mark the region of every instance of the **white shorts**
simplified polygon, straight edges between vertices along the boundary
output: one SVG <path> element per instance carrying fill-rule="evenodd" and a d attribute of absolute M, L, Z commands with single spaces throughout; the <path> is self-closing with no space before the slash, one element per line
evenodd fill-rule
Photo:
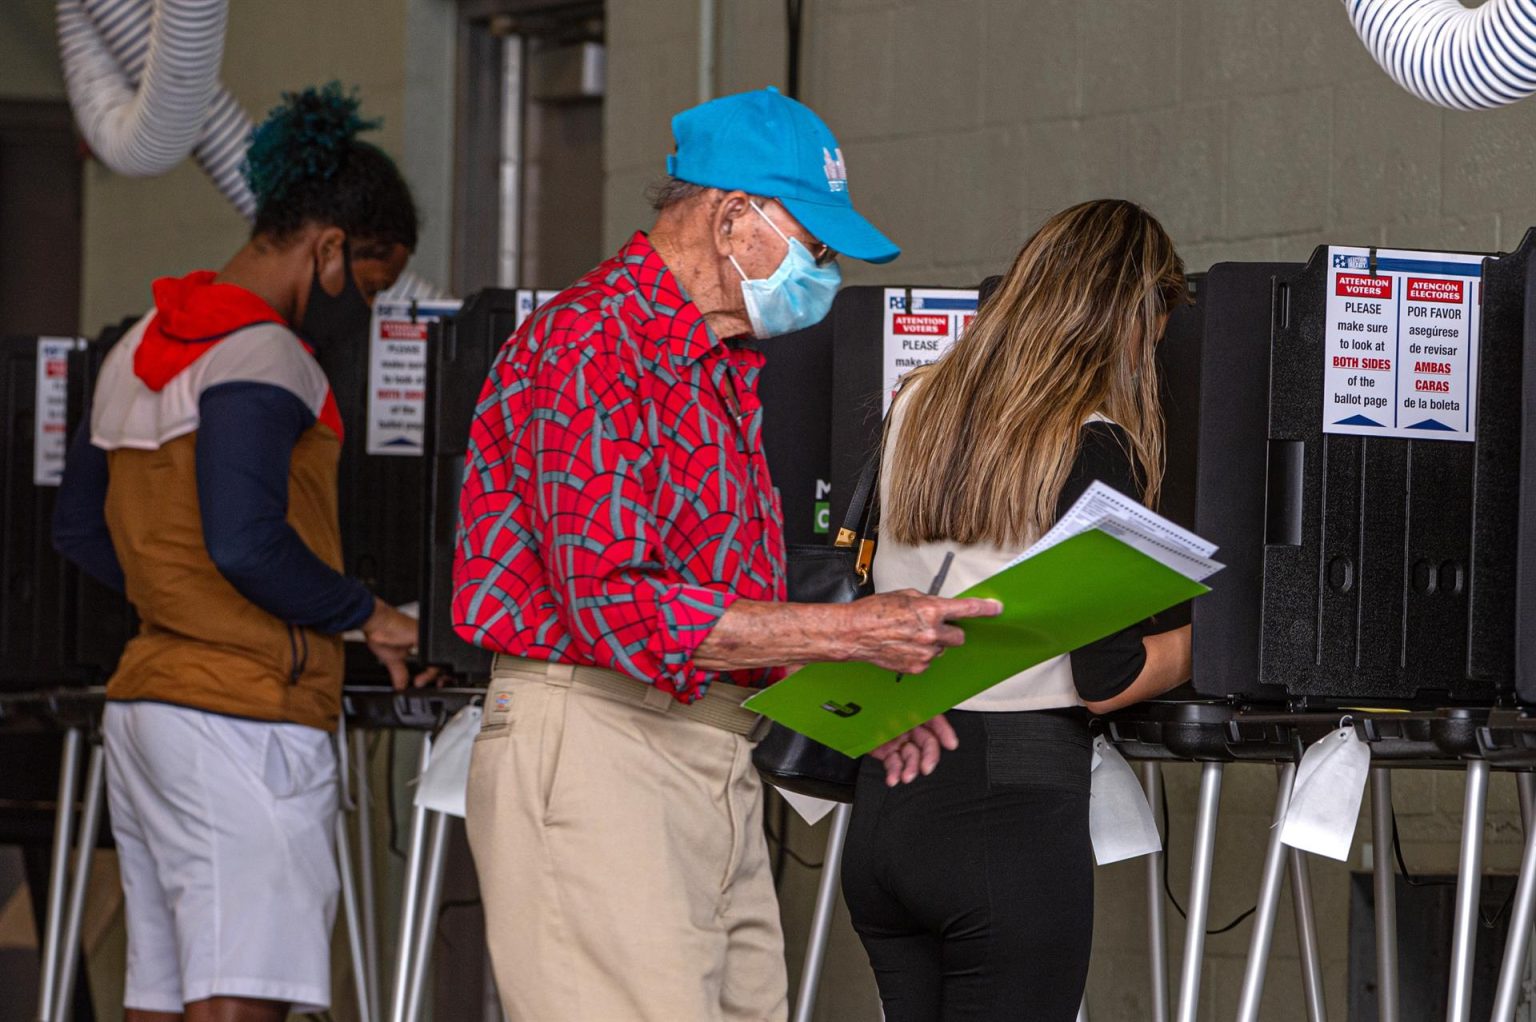
<path fill-rule="evenodd" d="M 300 1013 L 326 1010 L 330 1000 L 330 950 L 339 884 L 334 847 L 337 769 L 331 736 L 312 727 L 249 721 L 158 703 L 108 703 L 104 723 L 110 817 L 120 859 L 128 936 L 125 1007 L 178 1014 L 185 1004 L 220 995 L 287 1002 Z"/>

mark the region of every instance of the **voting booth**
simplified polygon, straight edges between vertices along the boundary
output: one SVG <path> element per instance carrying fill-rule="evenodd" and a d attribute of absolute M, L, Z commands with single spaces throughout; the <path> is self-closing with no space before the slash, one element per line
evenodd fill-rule
<path fill-rule="evenodd" d="M 86 343 L 78 338 L 25 336 L 0 338 L 0 374 L 3 378 L 3 422 L 5 453 L 3 491 L 0 495 L 0 643 L 0 692 L 85 683 L 87 679 L 76 663 L 72 642 L 75 633 L 77 572 L 51 548 L 51 520 L 68 444 L 67 415 L 70 356 Z"/>
<path fill-rule="evenodd" d="M 427 348 L 425 387 L 427 406 L 422 444 L 425 451 L 421 559 L 421 660 L 426 664 L 443 667 L 462 680 L 479 683 L 489 678 L 491 653 L 470 645 L 458 636 L 452 626 L 452 571 L 461 490 L 469 432 L 488 373 L 500 349 L 523 322 L 558 291 L 528 289 L 486 289 L 471 295 L 453 315 L 444 316 L 432 325 Z"/>

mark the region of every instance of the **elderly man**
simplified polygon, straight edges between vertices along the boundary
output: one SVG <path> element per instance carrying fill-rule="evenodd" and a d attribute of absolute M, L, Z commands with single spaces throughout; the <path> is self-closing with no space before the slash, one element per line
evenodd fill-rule
<path fill-rule="evenodd" d="M 505 1008 L 513 1022 L 690 1022 L 781 1019 L 788 1010 L 782 934 L 760 818 L 761 788 L 749 758 L 760 720 L 739 705 L 753 690 L 781 678 L 784 664 L 858 659 L 914 674 L 964 635 L 950 620 L 998 613 L 994 602 L 887 593 L 841 607 L 786 604 L 780 513 L 761 446 L 761 407 L 753 390 L 763 356 L 728 342 L 748 335 L 765 338 L 807 327 L 825 316 L 839 282 L 837 256 L 886 263 L 900 251 L 852 208 L 843 156 L 829 129 L 808 107 L 769 89 L 719 99 L 679 114 L 656 224 L 552 301 L 508 342 L 491 371 L 470 436 L 455 579 L 455 617 L 461 635 L 499 653 L 469 777 L 468 829 L 485 903 L 491 957 Z"/>

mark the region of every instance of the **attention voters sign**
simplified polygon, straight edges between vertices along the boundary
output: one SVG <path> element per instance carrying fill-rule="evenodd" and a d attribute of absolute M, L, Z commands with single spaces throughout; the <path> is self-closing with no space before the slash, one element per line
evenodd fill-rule
<path fill-rule="evenodd" d="M 1477 359 L 1480 321 L 1482 257 L 1467 254 L 1378 249 L 1330 247 L 1325 345 L 1323 432 L 1423 440 L 1475 441 Z"/>
<path fill-rule="evenodd" d="M 979 292 L 975 289 L 905 288 L 887 288 L 885 292 L 883 332 L 883 349 L 884 411 L 888 411 L 894 391 L 901 377 L 913 369 L 933 362 L 952 345 L 976 316 Z"/>

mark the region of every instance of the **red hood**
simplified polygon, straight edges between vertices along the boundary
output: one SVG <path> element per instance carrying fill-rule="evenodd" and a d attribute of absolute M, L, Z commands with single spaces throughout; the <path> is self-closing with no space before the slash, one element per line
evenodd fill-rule
<path fill-rule="evenodd" d="M 135 354 L 134 373 L 152 390 L 159 391 L 226 336 L 240 329 L 261 323 L 285 324 L 285 320 L 260 297 L 237 285 L 214 282 L 216 275 L 213 271 L 197 271 L 180 278 L 160 278 L 152 284 L 156 314 L 149 324 Z"/>

